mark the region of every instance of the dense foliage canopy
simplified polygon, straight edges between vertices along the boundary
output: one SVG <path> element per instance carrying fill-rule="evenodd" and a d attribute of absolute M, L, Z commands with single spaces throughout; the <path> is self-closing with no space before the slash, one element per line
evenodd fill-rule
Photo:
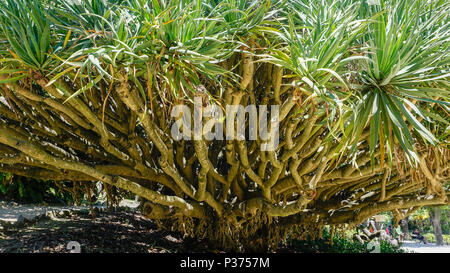
<path fill-rule="evenodd" d="M 383 0 L 377 1 L 355 0 L 151 0 L 0 0 L 0 171 L 24 176 L 61 181 L 69 180 L 89 186 L 100 180 L 108 186 L 130 191 L 148 200 L 142 212 L 165 227 L 177 229 L 194 236 L 206 237 L 232 249 L 252 245 L 274 246 L 290 232 L 301 235 L 313 234 L 324 225 L 357 224 L 380 211 L 393 211 L 399 220 L 419 206 L 448 203 L 450 166 L 449 162 L 450 104 L 449 78 L 450 8 L 448 1 Z M 213 104 L 225 109 L 227 105 L 279 105 L 279 144 L 273 151 L 261 151 L 264 140 L 174 140 L 171 133 L 173 107 L 180 104 L 192 108 L 195 95 L 203 98 L 203 108 Z"/>

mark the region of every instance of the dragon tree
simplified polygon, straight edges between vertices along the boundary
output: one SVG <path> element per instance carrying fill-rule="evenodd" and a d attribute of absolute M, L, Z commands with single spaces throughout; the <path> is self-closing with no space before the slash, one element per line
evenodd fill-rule
<path fill-rule="evenodd" d="M 325 224 L 335 228 L 352 228 L 374 214 L 391 210 L 398 222 L 419 207 L 449 203 L 450 65 L 450 2 L 443 0 L 378 0 L 222 0 L 0 0 L 0 172 L 55 181 L 62 190 L 75 191 L 77 187 L 90 193 L 100 181 L 111 196 L 115 193 L 130 192 L 141 197 L 143 214 L 163 228 L 179 231 L 195 238 L 204 239 L 222 248 L 240 251 L 276 248 L 287 236 L 318 237 Z M 277 142 L 258 134 L 252 139 L 251 110 L 265 105 L 269 131 L 276 130 Z M 228 116 L 207 115 L 209 109 L 227 110 L 231 106 L 239 106 L 241 122 Z M 172 133 L 194 123 L 210 130 L 214 138 L 184 129 L 181 139 Z M 224 137 L 243 129 L 237 138 Z"/>

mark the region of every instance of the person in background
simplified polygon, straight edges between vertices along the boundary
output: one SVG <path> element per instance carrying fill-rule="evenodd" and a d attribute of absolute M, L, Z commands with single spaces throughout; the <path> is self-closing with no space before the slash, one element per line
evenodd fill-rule
<path fill-rule="evenodd" d="M 418 229 L 415 229 L 411 236 L 413 239 L 417 239 L 424 243 L 425 244 L 427 244 L 427 239 L 422 235 L 420 233 Z"/>
<path fill-rule="evenodd" d="M 392 235 L 392 226 L 390 223 L 386 229 L 387 234 L 390 236 Z"/>
<path fill-rule="evenodd" d="M 371 218 L 369 221 L 370 232 L 372 235 L 375 231 L 376 233 L 377 228 L 376 227 L 376 223 L 374 219 L 375 218 Z"/>

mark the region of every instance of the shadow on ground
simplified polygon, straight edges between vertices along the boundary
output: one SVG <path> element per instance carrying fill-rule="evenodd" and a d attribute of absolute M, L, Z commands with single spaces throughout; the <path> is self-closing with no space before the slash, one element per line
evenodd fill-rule
<path fill-rule="evenodd" d="M 0 253 L 26 253 L 47 252 L 68 253 L 67 244 L 71 241 L 77 241 L 81 246 L 81 252 L 86 253 L 144 253 L 209 252 L 201 246 L 204 244 L 184 239 L 181 234 L 159 231 L 155 223 L 134 212 L 97 212 L 96 218 L 92 219 L 87 211 L 73 211 L 68 215 L 61 217 L 44 218 L 35 223 L 26 225 L 22 227 L 9 227 L 0 231 Z"/>

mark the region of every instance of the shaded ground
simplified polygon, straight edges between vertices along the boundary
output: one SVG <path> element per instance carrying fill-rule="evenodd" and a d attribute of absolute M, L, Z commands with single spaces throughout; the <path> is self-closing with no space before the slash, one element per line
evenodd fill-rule
<path fill-rule="evenodd" d="M 420 253 L 450 253 L 450 245 L 447 245 L 439 246 L 433 243 L 423 244 L 424 243 L 419 243 L 412 241 L 404 241 L 402 244 L 401 248 L 411 252 Z"/>
<path fill-rule="evenodd" d="M 63 253 L 71 252 L 66 248 L 69 241 L 77 241 L 81 246 L 81 252 L 86 253 L 154 253 L 195 252 L 208 252 L 200 243 L 184 240 L 180 234 L 158 231 L 155 224 L 136 213 L 131 211 L 109 212 L 97 212 L 97 216 L 93 221 L 87 210 L 80 210 L 49 218 L 45 217 L 34 223 L 26 224 L 21 227 L 9 227 L 0 231 L 0 253 L 18 253 L 54 252 Z"/>
<path fill-rule="evenodd" d="M 87 206 L 70 207 L 23 205 L 11 203 L 0 202 L 0 253 L 37 253 L 41 252 L 66 253 L 71 252 L 67 248 L 68 243 L 72 241 L 79 242 L 82 253 L 172 253 L 211 252 L 205 243 L 195 241 L 184 238 L 182 234 L 167 232 L 159 230 L 154 222 L 145 218 L 135 210 L 137 204 L 130 200 L 126 200 L 117 211 L 107 212 L 102 205 L 96 206 L 96 218 L 92 219 Z M 434 244 L 422 244 L 412 241 L 405 241 L 401 248 L 408 252 L 427 253 L 450 253 L 450 245 L 438 246 Z M 319 251 L 313 248 L 309 249 L 291 246 L 280 248 L 278 252 L 290 253 L 309 252 L 314 253 Z"/>

